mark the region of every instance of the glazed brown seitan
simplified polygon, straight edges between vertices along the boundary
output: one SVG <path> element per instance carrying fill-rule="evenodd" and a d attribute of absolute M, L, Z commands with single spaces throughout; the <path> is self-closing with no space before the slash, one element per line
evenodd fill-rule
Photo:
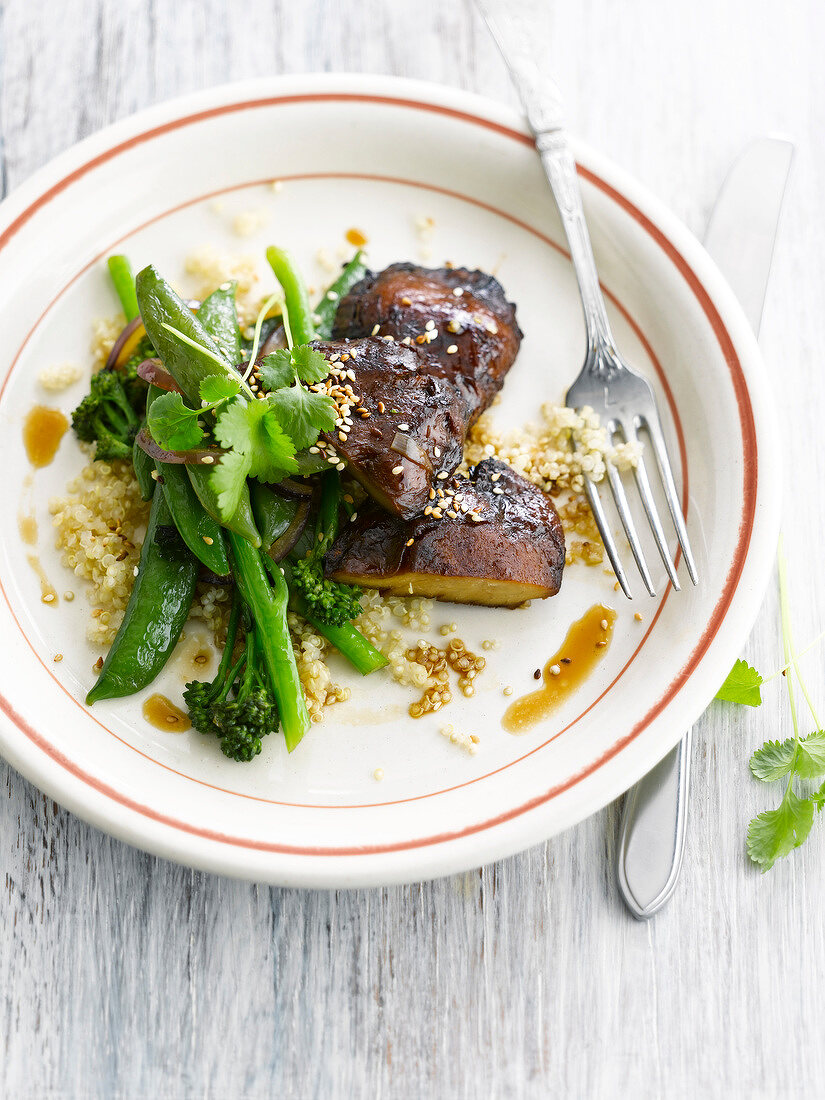
<path fill-rule="evenodd" d="M 378 273 L 369 273 L 340 301 L 332 337 L 391 336 L 396 342 L 406 340 L 419 349 L 432 370 L 453 380 L 466 397 L 471 425 L 501 388 L 519 350 L 522 334 L 516 321 L 515 305 L 507 301 L 502 287 L 492 275 L 463 268 L 428 269 L 409 263 L 397 263 Z"/>
<path fill-rule="evenodd" d="M 325 558 L 325 574 L 335 580 L 398 595 L 415 595 L 453 602 L 514 607 L 529 599 L 553 596 L 560 588 L 565 557 L 564 533 L 550 497 L 497 459 L 486 459 L 471 470 L 468 478 L 455 477 L 442 483 L 444 495 L 428 506 L 430 512 L 408 522 L 375 509 L 362 514 L 343 530 Z"/>
<path fill-rule="evenodd" d="M 422 513 L 429 502 L 431 490 L 442 483 L 437 474 L 451 475 L 461 462 L 469 412 L 464 396 L 451 380 L 435 370 L 421 371 L 421 358 L 413 348 L 369 337 L 350 341 L 322 341 L 314 345 L 328 360 L 351 372 L 348 383 L 358 399 L 351 413 L 352 425 L 341 425 L 321 437 L 347 463 L 349 470 L 384 509 L 406 519 Z"/>

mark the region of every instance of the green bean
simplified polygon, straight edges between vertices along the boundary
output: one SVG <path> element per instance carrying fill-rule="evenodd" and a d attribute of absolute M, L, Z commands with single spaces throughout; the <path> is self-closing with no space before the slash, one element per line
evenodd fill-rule
<path fill-rule="evenodd" d="M 261 546 L 261 537 L 254 520 L 248 486 L 244 487 L 238 508 L 229 521 L 222 521 L 218 506 L 217 494 L 212 485 L 211 478 L 213 467 L 187 464 L 185 468 L 191 484 L 199 501 L 209 516 L 228 530 L 236 533 L 247 540 L 255 547 Z"/>
<path fill-rule="evenodd" d="M 113 284 L 122 306 L 127 322 L 130 322 L 139 316 L 139 310 L 135 287 L 135 281 L 129 261 L 124 255 L 113 255 L 108 258 L 108 268 Z"/>
<path fill-rule="evenodd" d="M 197 317 L 227 359 L 233 364 L 239 364 L 242 358 L 242 340 L 239 326 L 236 303 L 236 282 L 230 282 L 222 285 L 204 300 L 197 311 Z"/>
<path fill-rule="evenodd" d="M 316 331 L 318 339 L 330 339 L 339 302 L 367 272 L 363 251 L 359 250 L 343 268 L 336 280 L 330 286 L 324 296 L 315 308 L 316 326 Z"/>
<path fill-rule="evenodd" d="M 153 461 L 139 445 L 136 440 L 133 446 L 133 453 L 132 458 L 135 475 L 143 501 L 149 501 L 153 496 L 156 482 L 152 475 L 155 468 Z M 146 426 L 144 421 L 142 427 Z"/>
<path fill-rule="evenodd" d="M 308 344 L 317 337 L 313 320 L 313 312 L 310 305 L 305 283 L 295 263 L 287 252 L 274 246 L 270 246 L 265 253 L 274 273 L 284 292 L 286 312 L 294 345 Z"/>
<path fill-rule="evenodd" d="M 273 491 L 267 486 L 255 480 L 251 484 L 251 494 L 253 513 L 261 537 L 263 550 L 267 550 L 280 538 L 284 535 L 295 519 L 300 503 L 297 499 L 286 499 Z"/>
<path fill-rule="evenodd" d="M 229 539 L 234 567 L 233 571 L 239 591 L 255 621 L 261 642 L 263 659 L 278 706 L 287 749 L 290 753 L 296 748 L 309 727 L 309 716 L 297 667 L 287 621 L 288 593 L 286 582 L 282 572 L 276 567 L 270 584 L 260 551 L 254 548 L 244 539 L 230 531 Z"/>
<path fill-rule="evenodd" d="M 88 706 L 102 699 L 117 698 L 133 694 L 151 683 L 164 666 L 181 633 L 193 600 L 198 572 L 198 562 L 185 545 L 173 524 L 163 492 L 155 492 L 137 574 L 121 626 L 110 648 L 96 683 L 86 696 Z"/>

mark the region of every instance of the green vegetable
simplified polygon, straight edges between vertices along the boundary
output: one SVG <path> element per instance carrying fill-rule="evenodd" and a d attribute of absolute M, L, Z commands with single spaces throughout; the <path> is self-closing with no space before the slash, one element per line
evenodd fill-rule
<path fill-rule="evenodd" d="M 296 612 L 310 624 L 345 656 L 363 676 L 388 665 L 388 658 L 373 646 L 365 636 L 350 622 L 339 625 L 333 625 L 323 622 L 312 614 L 303 598 L 296 593 L 292 593 L 291 605 Z"/>
<path fill-rule="evenodd" d="M 744 660 L 740 659 L 736 661 L 730 673 L 716 695 L 716 699 L 752 706 L 759 706 L 761 702 L 760 686 L 762 682 L 762 678 L 759 673 Z"/>
<path fill-rule="evenodd" d="M 269 679 L 269 684 L 277 702 L 287 749 L 292 752 L 300 742 L 309 727 L 309 717 L 295 660 L 291 638 L 287 624 L 288 594 L 286 582 L 280 570 L 274 570 L 271 586 L 259 551 L 251 546 L 246 540 L 230 532 L 229 537 L 234 575 L 238 589 L 254 621 L 261 650 L 261 660 Z"/>
<path fill-rule="evenodd" d="M 110 648 L 96 683 L 86 696 L 88 706 L 100 700 L 130 695 L 150 684 L 164 666 L 179 637 L 190 610 L 198 573 L 198 563 L 183 542 L 173 524 L 163 493 L 155 492 L 137 574 L 121 626 Z"/>
<path fill-rule="evenodd" d="M 748 857 L 765 871 L 805 841 L 812 827 L 815 811 L 821 811 L 825 802 L 825 783 L 817 790 L 806 795 L 795 788 L 795 783 L 809 781 L 825 775 L 825 735 L 800 672 L 791 632 L 789 610 L 787 568 L 781 539 L 778 554 L 784 662 L 784 667 L 770 679 L 782 673 L 787 686 L 794 736 L 783 741 L 769 740 L 753 753 L 749 765 L 753 776 L 761 782 L 773 782 L 787 777 L 783 797 L 777 809 L 764 811 L 751 820 L 747 833 Z M 760 705 L 760 686 L 768 681 L 740 660 L 726 681 L 729 690 L 724 697 L 749 705 Z M 801 736 L 794 691 L 794 678 L 798 681 L 816 727 L 808 736 Z"/>
<path fill-rule="evenodd" d="M 197 311 L 198 319 L 216 343 L 225 359 L 234 365 L 240 363 L 242 356 L 242 339 L 238 319 L 236 301 L 236 285 L 234 281 L 222 285 L 204 300 Z"/>
<path fill-rule="evenodd" d="M 213 376 L 205 379 L 200 385 L 201 397 L 200 407 L 194 409 L 184 404 L 181 394 L 173 392 L 160 393 L 152 402 L 148 409 L 147 424 L 153 438 L 162 447 L 168 450 L 188 450 L 198 447 L 204 438 L 204 431 L 199 418 L 210 412 L 218 412 L 240 392 L 240 379 L 232 379 L 222 376 Z"/>
<path fill-rule="evenodd" d="M 136 281 L 137 296 L 142 318 L 148 335 L 165 368 L 173 377 L 192 407 L 196 407 L 200 402 L 200 385 L 207 378 L 219 373 L 236 380 L 239 376 L 200 320 L 152 265 L 139 272 Z M 242 390 L 251 398 L 251 391 L 242 384 Z"/>
<path fill-rule="evenodd" d="M 209 683 L 198 681 L 187 683 L 183 694 L 193 726 L 202 734 L 216 736 L 225 755 L 238 762 L 249 762 L 260 753 L 262 738 L 278 727 L 278 710 L 268 682 L 267 673 L 261 662 L 262 648 L 255 628 L 250 625 L 247 631 L 244 649 L 238 661 L 233 666 L 232 661 L 242 601 L 235 592 L 223 655 L 215 678 Z"/>
<path fill-rule="evenodd" d="M 299 501 L 280 496 L 258 481 L 252 481 L 250 488 L 254 517 L 261 536 L 262 546 L 266 551 L 286 532 L 295 518 L 299 506 Z"/>
<path fill-rule="evenodd" d="M 110 275 L 127 321 L 130 322 L 140 315 L 135 288 L 135 282 L 129 261 L 124 255 L 111 255 L 107 262 Z"/>
<path fill-rule="evenodd" d="M 300 272 L 289 254 L 276 246 L 269 246 L 266 253 L 268 261 L 284 292 L 288 324 L 291 335 L 290 343 L 298 345 L 308 344 L 317 337 L 306 287 Z"/>
<path fill-rule="evenodd" d="M 132 459 L 134 470 L 143 501 L 149 501 L 154 494 L 156 482 L 152 474 L 156 471 L 154 462 L 138 444 L 136 440 L 133 446 Z"/>
<path fill-rule="evenodd" d="M 128 399 L 116 371 L 103 369 L 92 376 L 89 393 L 83 399 L 72 414 L 72 424 L 77 437 L 83 441 L 96 443 L 95 458 L 102 460 L 127 459 L 131 457 L 134 440 L 139 427 L 139 419 Z"/>
<path fill-rule="evenodd" d="M 239 486 L 237 507 L 230 515 L 229 519 L 224 519 L 218 500 L 218 494 L 213 483 L 214 467 L 186 464 L 185 469 L 195 493 L 206 512 L 218 523 L 246 539 L 256 548 L 261 544 L 260 535 L 255 524 L 248 487 L 245 483 Z"/>
<path fill-rule="evenodd" d="M 364 260 L 364 254 L 360 249 L 349 262 L 345 265 L 337 278 L 328 289 L 315 311 L 315 325 L 318 339 L 330 339 L 339 302 L 365 275 L 367 270 Z"/>
<path fill-rule="evenodd" d="M 315 540 L 306 556 L 291 562 L 292 582 L 295 592 L 305 603 L 307 612 L 313 619 L 330 626 L 342 626 L 361 613 L 360 590 L 352 586 L 337 583 L 324 577 L 323 566 L 323 557 L 337 535 L 341 492 L 339 474 L 334 469 L 323 476 L 321 498 Z"/>

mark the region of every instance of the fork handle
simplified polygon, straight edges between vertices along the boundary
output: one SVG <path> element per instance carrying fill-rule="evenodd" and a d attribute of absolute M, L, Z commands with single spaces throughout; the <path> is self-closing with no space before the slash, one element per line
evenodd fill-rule
<path fill-rule="evenodd" d="M 576 165 L 564 128 L 534 132 L 537 149 L 560 213 L 576 275 L 583 307 L 588 347 L 592 349 L 601 346 L 614 350 L 614 342 L 601 289 L 589 234 L 584 215 Z"/>

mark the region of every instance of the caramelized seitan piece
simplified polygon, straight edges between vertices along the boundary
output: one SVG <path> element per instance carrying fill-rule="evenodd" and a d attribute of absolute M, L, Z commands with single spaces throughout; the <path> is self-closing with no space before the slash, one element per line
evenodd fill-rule
<path fill-rule="evenodd" d="M 468 411 L 465 399 L 452 381 L 437 372 L 421 370 L 421 357 L 411 348 L 370 337 L 351 341 L 325 341 L 314 344 L 339 371 L 352 371 L 345 383 L 353 389 L 352 425 L 341 424 L 330 433 L 322 433 L 321 439 L 348 463 L 350 471 L 382 508 L 406 519 L 421 513 L 429 503 L 431 491 L 442 483 L 437 474 L 451 475 L 462 460 L 462 448 L 467 429 Z M 339 373 L 338 385 L 345 384 Z"/>
<path fill-rule="evenodd" d="M 392 337 L 397 341 L 408 340 L 425 353 L 427 359 L 462 389 L 468 400 L 471 424 L 492 401 L 514 361 L 522 339 L 514 305 L 507 301 L 501 286 L 493 276 L 463 268 L 428 269 L 409 263 L 392 264 L 380 273 L 369 273 L 340 301 L 332 337 L 357 337 L 373 334 Z"/>
<path fill-rule="evenodd" d="M 454 602 L 514 607 L 529 599 L 553 596 L 560 588 L 565 558 L 564 536 L 560 520 L 550 498 L 504 463 L 487 458 L 471 470 L 469 478 L 453 478 L 444 483 L 444 498 L 437 498 L 439 515 L 427 514 L 406 522 L 375 509 L 361 515 L 343 530 L 325 557 L 325 574 L 335 580 L 400 595 L 410 594 Z"/>

